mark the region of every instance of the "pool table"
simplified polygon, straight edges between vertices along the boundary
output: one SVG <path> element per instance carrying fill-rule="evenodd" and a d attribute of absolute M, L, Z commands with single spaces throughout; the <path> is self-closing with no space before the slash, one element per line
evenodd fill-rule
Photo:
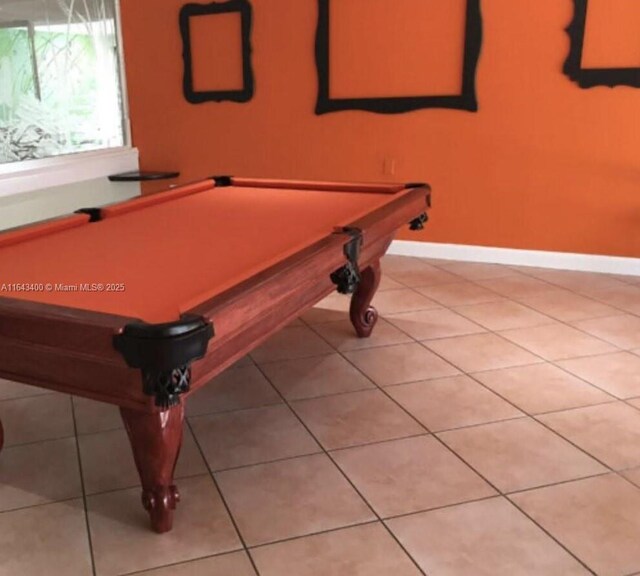
<path fill-rule="evenodd" d="M 423 228 L 430 205 L 430 187 L 425 184 L 364 184 L 216 177 L 106 207 L 81 209 L 73 215 L 0 233 L 0 377 L 117 405 L 129 437 L 143 490 L 142 500 L 156 532 L 170 531 L 179 493 L 172 477 L 182 442 L 185 401 L 199 388 L 334 290 L 351 295 L 350 318 L 359 337 L 369 337 L 379 315 L 370 304 L 380 281 L 380 260 L 400 227 Z M 0 422 L 0 450 L 5 436 Z"/>

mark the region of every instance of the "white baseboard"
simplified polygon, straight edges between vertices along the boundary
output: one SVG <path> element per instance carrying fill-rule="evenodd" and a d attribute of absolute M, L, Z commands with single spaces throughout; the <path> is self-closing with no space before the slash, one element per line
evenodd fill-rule
<path fill-rule="evenodd" d="M 592 255 L 502 248 L 434 243 L 411 241 L 394 241 L 390 247 L 389 254 L 438 259 L 537 267 L 553 269 L 581 271 L 636 276 L 640 276 L 640 258 Z"/>

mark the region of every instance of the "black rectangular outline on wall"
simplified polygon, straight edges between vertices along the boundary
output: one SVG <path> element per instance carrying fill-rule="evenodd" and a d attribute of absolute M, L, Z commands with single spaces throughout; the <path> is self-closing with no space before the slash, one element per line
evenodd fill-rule
<path fill-rule="evenodd" d="M 254 78 L 251 60 L 251 52 L 252 8 L 249 0 L 231 0 L 221 3 L 214 2 L 210 4 L 185 4 L 180 12 L 180 27 L 183 45 L 184 72 L 183 83 L 184 96 L 189 103 L 197 104 L 212 101 L 219 102 L 223 101 L 244 102 L 251 100 L 254 94 Z M 193 56 L 191 48 L 190 18 L 219 14 L 238 12 L 241 18 L 243 73 L 243 88 L 238 90 L 206 91 L 195 91 L 193 84 Z"/>
<path fill-rule="evenodd" d="M 612 87 L 620 85 L 635 87 L 640 87 L 640 66 L 636 68 L 582 68 L 582 62 L 588 5 L 588 0 L 574 0 L 574 19 L 566 30 L 570 38 L 570 53 L 564 64 L 563 70 L 565 74 L 582 88 L 589 88 L 597 86 L 607 86 Z"/>
<path fill-rule="evenodd" d="M 316 111 L 317 115 L 333 112 L 348 110 L 360 110 L 388 114 L 403 113 L 426 108 L 443 108 L 464 110 L 474 112 L 479 109 L 476 94 L 476 72 L 482 44 L 482 22 L 480 6 L 480 0 L 467 0 L 462 91 L 459 95 L 428 95 L 400 97 L 342 98 L 330 98 L 330 0 L 319 0 L 319 14 L 316 41 L 316 62 L 318 73 L 319 90 Z"/>

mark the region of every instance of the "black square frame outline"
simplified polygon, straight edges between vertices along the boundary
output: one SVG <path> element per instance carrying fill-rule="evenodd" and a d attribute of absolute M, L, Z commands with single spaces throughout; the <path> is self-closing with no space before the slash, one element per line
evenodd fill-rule
<path fill-rule="evenodd" d="M 184 74 L 183 81 L 183 87 L 184 95 L 188 102 L 196 104 L 212 101 L 219 102 L 223 101 L 244 102 L 251 100 L 254 94 L 254 76 L 252 68 L 251 55 L 252 8 L 249 0 L 231 0 L 221 3 L 214 2 L 210 4 L 185 4 L 180 11 L 180 27 L 183 45 Z M 237 12 L 241 15 L 243 83 L 243 88 L 239 90 L 205 91 L 195 91 L 193 83 L 193 57 L 191 47 L 190 19 L 194 17 L 228 13 Z"/>
<path fill-rule="evenodd" d="M 473 112 L 479 110 L 476 94 L 476 72 L 482 44 L 482 20 L 479 0 L 467 0 L 465 35 L 465 45 L 463 65 L 462 92 L 457 95 L 432 95 L 391 97 L 351 98 L 330 98 L 330 0 L 319 0 L 319 14 L 316 41 L 316 61 L 318 73 L 319 89 L 316 114 L 320 114 L 348 110 L 360 110 L 388 114 L 403 113 L 426 108 L 444 108 L 465 110 Z"/>
<path fill-rule="evenodd" d="M 635 87 L 640 87 L 640 67 L 636 68 L 582 68 L 582 61 L 588 5 L 588 0 L 574 0 L 574 19 L 566 30 L 570 37 L 570 53 L 564 64 L 563 70 L 565 74 L 582 88 L 589 88 L 597 86 L 607 86 L 612 87 L 620 85 Z"/>

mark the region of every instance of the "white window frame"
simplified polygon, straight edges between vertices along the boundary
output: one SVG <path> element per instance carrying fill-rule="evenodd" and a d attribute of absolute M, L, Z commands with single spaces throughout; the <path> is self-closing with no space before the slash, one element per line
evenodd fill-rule
<path fill-rule="evenodd" d="M 116 31 L 118 47 L 119 76 L 122 104 L 124 146 L 45 158 L 0 164 L 0 198 L 5 198 L 56 186 L 62 186 L 105 177 L 119 173 L 139 169 L 139 154 L 137 149 L 131 145 L 131 134 L 121 21 L 121 13 L 120 0 L 115 0 Z"/>

